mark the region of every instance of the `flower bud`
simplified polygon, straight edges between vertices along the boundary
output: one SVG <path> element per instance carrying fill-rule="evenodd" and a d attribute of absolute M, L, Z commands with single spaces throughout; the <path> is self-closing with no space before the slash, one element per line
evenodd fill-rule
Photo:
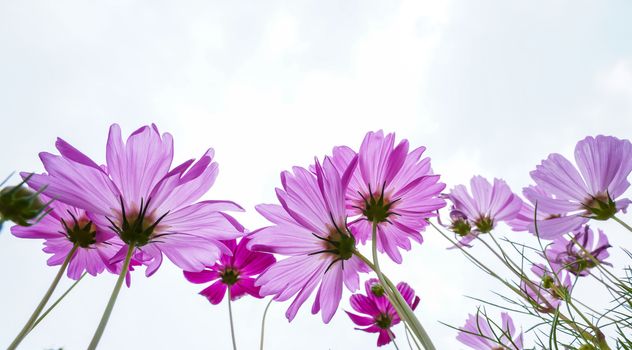
<path fill-rule="evenodd" d="M 380 297 L 384 295 L 385 293 L 383 286 L 377 283 L 376 283 L 372 285 L 371 286 L 371 291 L 375 296 Z"/>
<path fill-rule="evenodd" d="M 23 186 L 24 182 L 16 186 L 8 186 L 0 190 L 0 222 L 8 220 L 22 226 L 29 226 L 29 221 L 38 217 L 45 209 L 46 205 L 39 200 L 37 193 L 28 189 Z"/>

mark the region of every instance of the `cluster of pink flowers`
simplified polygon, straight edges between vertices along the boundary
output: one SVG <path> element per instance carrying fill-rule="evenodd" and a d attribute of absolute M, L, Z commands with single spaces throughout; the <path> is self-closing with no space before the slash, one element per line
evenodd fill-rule
<path fill-rule="evenodd" d="M 495 179 L 493 185 L 479 175 L 471 179 L 472 196 L 468 194 L 464 185 L 458 185 L 446 196 L 453 204 L 450 214 L 451 223 L 446 226 L 454 232 L 460 240 L 457 246 L 468 247 L 482 234 L 491 232 L 497 223 L 504 222 L 515 231 L 525 231 L 534 235 L 540 240 L 552 241 L 542 253 L 543 262 L 534 262 L 531 268 L 534 280 L 521 280 L 520 289 L 538 312 L 553 313 L 567 297 L 574 285 L 570 276 L 588 276 L 590 270 L 598 264 L 607 265 L 609 242 L 603 231 L 599 230 L 597 238 L 588 224 L 590 220 L 608 220 L 627 208 L 631 201 L 621 197 L 630 185 L 627 179 L 632 171 L 632 144 L 628 141 L 609 136 L 587 137 L 576 144 L 575 151 L 576 167 L 561 154 L 550 154 L 530 175 L 536 184 L 523 188 L 524 201 L 510 190 L 504 181 Z M 458 338 L 463 343 L 475 349 L 494 349 L 499 348 L 522 349 L 522 334 L 516 342 L 508 343 L 514 333 L 514 326 L 509 315 L 503 313 L 503 324 L 507 325 L 503 334 L 505 340 L 492 339 L 488 320 L 481 322 L 478 316 L 470 316 Z"/>
<path fill-rule="evenodd" d="M 378 347 L 394 341 L 393 326 L 404 322 L 425 347 L 432 348 L 413 312 L 421 300 L 407 283 L 392 284 L 379 268 L 377 252 L 385 254 L 398 265 L 404 261 L 402 253 L 423 242 L 422 232 L 443 207 L 451 203 L 447 228 L 456 234 L 456 248 L 469 249 L 504 222 L 515 231 L 524 231 L 551 242 L 541 256 L 548 264 L 532 263 L 533 280 L 521 280 L 520 289 L 541 312 L 553 312 L 572 288 L 571 276 L 585 276 L 598 264 L 606 264 L 610 244 L 601 229 L 596 236 L 588 224 L 590 220 L 608 220 L 632 202 L 622 196 L 629 186 L 628 177 L 632 169 L 632 146 L 629 141 L 606 136 L 588 137 L 578 143 L 575 152 L 577 167 L 561 155 L 552 154 L 530 173 L 535 184 L 523 189 L 524 201 L 500 178 L 491 182 L 481 176 L 473 176 L 468 187 L 459 184 L 446 193 L 439 176 L 433 172 L 423 146 L 411 150 L 407 140 L 396 142 L 395 135 L 369 131 L 357 151 L 347 146 L 334 147 L 332 155 L 317 159 L 308 167 L 296 167 L 281 173 L 281 186 L 276 189 L 278 204 L 259 204 L 255 208 L 271 225 L 249 232 L 227 212 L 244 210 L 237 204 L 227 200 L 200 200 L 213 185 L 219 171 L 211 148 L 196 161 L 191 159 L 173 167 L 173 138 L 167 133 L 161 135 L 155 125 L 140 127 L 124 143 L 118 124 L 111 127 L 106 147 L 106 164 L 98 164 L 62 139 L 56 140 L 58 154 L 40 153 L 46 174 L 21 174 L 30 188 L 41 193 L 40 200 L 49 203 L 47 214 L 26 226 L 14 226 L 11 231 L 16 237 L 44 239 L 44 251 L 52 255 L 47 265 L 61 265 L 70 279 L 78 279 L 85 273 L 95 276 L 105 271 L 120 275 L 111 298 L 90 347 L 96 349 L 124 277 L 128 283 L 133 266 L 144 265 L 148 278 L 158 270 L 165 257 L 183 270 L 184 278 L 195 284 L 209 284 L 199 293 L 216 305 L 228 295 L 228 303 L 246 295 L 258 298 L 269 296 L 276 302 L 293 299 L 285 315 L 291 322 L 303 304 L 315 293 L 310 311 L 328 324 L 338 310 L 345 288 L 352 293 L 359 289 L 363 272 L 377 274 L 364 280 L 365 294 L 351 294 L 349 317 L 363 332 L 378 333 Z M 517 333 L 510 315 L 502 312 L 500 325 L 477 313 L 469 317 L 456 339 L 474 349 L 523 349 L 523 332 Z M 14 348 L 33 326 L 30 320 L 10 348 Z M 372 247 L 373 259 L 366 258 L 360 251 L 365 244 Z"/>

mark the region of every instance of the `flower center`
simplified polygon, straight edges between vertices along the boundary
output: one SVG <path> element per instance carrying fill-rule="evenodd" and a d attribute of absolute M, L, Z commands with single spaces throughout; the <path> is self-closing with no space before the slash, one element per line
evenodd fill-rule
<path fill-rule="evenodd" d="M 346 228 L 343 230 L 337 225 L 332 217 L 332 222 L 334 226 L 330 231 L 329 235 L 325 238 L 313 233 L 312 234 L 317 238 L 323 241 L 323 249 L 308 254 L 308 255 L 327 254 L 333 255 L 336 258 L 331 262 L 326 271 L 338 261 L 344 261 L 349 259 L 353 256 L 355 249 L 355 244 L 356 242 L 354 236 Z"/>
<path fill-rule="evenodd" d="M 125 207 L 123 201 L 123 197 L 120 198 L 121 206 L 121 213 L 120 226 L 114 223 L 111 219 L 106 217 L 112 226 L 110 228 L 114 230 L 127 245 L 134 245 L 138 247 L 145 245 L 154 239 L 166 235 L 166 233 L 157 235 L 154 234 L 155 229 L 161 221 L 169 212 L 167 212 L 155 220 L 151 215 L 147 216 L 147 209 L 150 203 L 151 199 L 148 199 L 145 205 L 142 198 L 141 199 L 140 209 L 136 212 L 126 213 Z"/>
<path fill-rule="evenodd" d="M 82 217 L 78 221 L 75 216 L 71 213 L 73 221 L 73 226 L 71 227 L 66 223 L 64 219 L 60 219 L 64 227 L 67 238 L 73 243 L 77 245 L 82 248 L 87 248 L 96 242 L 95 235 L 96 237 L 96 230 L 93 229 L 92 221 L 89 221 L 86 217 Z"/>
<path fill-rule="evenodd" d="M 561 259 L 564 264 L 564 268 L 565 268 L 570 272 L 576 275 L 580 274 L 582 271 L 593 268 L 596 266 L 595 262 L 587 255 L 582 252 L 577 252 L 571 255 L 567 255 L 562 258 Z"/>
<path fill-rule="evenodd" d="M 583 204 L 587 211 L 589 215 L 592 214 L 590 218 L 598 220 L 607 220 L 611 218 L 616 214 L 617 210 L 616 204 L 610 197 L 607 193 L 605 193 L 587 199 Z"/>
<path fill-rule="evenodd" d="M 359 192 L 358 192 L 363 200 L 363 207 L 355 207 L 363 212 L 362 213 L 368 221 L 374 223 L 389 222 L 388 218 L 393 215 L 399 215 L 391 210 L 392 207 L 398 200 L 391 201 L 389 198 L 385 198 L 384 194 L 385 182 L 379 194 L 371 191 L 371 187 L 369 183 L 369 193 L 368 197 Z"/>
<path fill-rule="evenodd" d="M 479 232 L 484 233 L 489 233 L 493 228 L 493 220 L 488 216 L 482 216 L 480 219 L 475 222 L 475 224 Z"/>
<path fill-rule="evenodd" d="M 390 316 L 388 314 L 384 313 L 380 313 L 376 319 L 375 318 L 375 323 L 379 328 L 384 329 L 389 329 L 391 325 L 392 321 Z"/>
<path fill-rule="evenodd" d="M 466 220 L 460 219 L 457 220 L 452 222 L 452 226 L 449 228 L 458 235 L 462 237 L 468 235 L 471 231 L 471 227 L 470 223 Z"/>
<path fill-rule="evenodd" d="M 223 283 L 229 286 L 233 285 L 238 281 L 239 277 L 239 272 L 235 269 L 231 267 L 226 267 L 220 274 L 221 279 Z"/>

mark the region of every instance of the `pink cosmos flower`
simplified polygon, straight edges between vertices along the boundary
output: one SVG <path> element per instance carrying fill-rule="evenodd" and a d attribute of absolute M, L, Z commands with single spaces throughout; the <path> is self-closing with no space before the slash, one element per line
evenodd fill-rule
<path fill-rule="evenodd" d="M 588 137 L 578 142 L 575 148 L 575 159 L 577 168 L 568 160 L 560 154 L 552 154 L 531 172 L 531 176 L 536 183 L 546 194 L 537 193 L 534 197 L 539 209 L 549 213 L 562 213 L 563 217 L 549 219 L 538 223 L 539 232 L 544 232 L 549 236 L 560 235 L 573 231 L 590 219 L 605 220 L 611 218 L 620 210 L 624 211 L 631 202 L 629 199 L 617 199 L 626 191 L 630 184 L 627 179 L 632 170 L 632 144 L 627 140 L 621 140 L 614 137 L 600 135 L 596 137 Z"/>
<path fill-rule="evenodd" d="M 534 264 L 530 270 L 539 278 L 539 281 L 532 281 L 532 284 L 525 281 L 521 281 L 521 289 L 526 295 L 531 304 L 541 312 L 545 312 L 549 313 L 554 311 L 564 299 L 565 294 L 571 292 L 573 286 L 570 275 L 567 270 L 561 269 L 554 267 L 557 271 L 551 271 L 548 266 L 541 264 Z"/>
<path fill-rule="evenodd" d="M 228 248 L 219 240 L 229 240 L 244 235 L 234 226 L 235 220 L 221 211 L 228 210 L 243 210 L 237 204 L 227 201 L 197 201 L 212 185 L 218 173 L 217 164 L 212 161 L 214 153 L 211 148 L 196 162 L 192 159 L 172 168 L 173 142 L 171 135 L 166 133 L 161 136 L 155 125 L 142 127 L 136 131 L 123 143 L 120 127 L 114 123 L 110 128 L 106 151 L 107 166 L 98 166 L 95 162 L 61 139 L 57 139 L 56 146 L 62 156 L 42 152 L 40 157 L 48 174 L 33 175 L 29 181 L 30 185 L 37 189 L 47 186 L 44 191 L 48 196 L 91 213 L 91 218 L 97 227 L 109 227 L 122 242 L 122 247 L 113 258 L 113 262 L 123 260 L 128 245 L 136 246 L 133 259 L 148 266 L 146 276 L 153 274 L 161 264 L 164 254 L 175 264 L 184 270 L 199 271 L 216 261 L 222 251 L 229 252 Z"/>
<path fill-rule="evenodd" d="M 362 294 L 355 294 L 351 296 L 350 303 L 353 309 L 361 315 L 345 311 L 353 322 L 360 327 L 356 329 L 371 333 L 379 333 L 377 341 L 377 346 L 382 346 L 391 342 L 395 338 L 395 334 L 391 330 L 392 327 L 398 324 L 401 320 L 395 309 L 386 296 L 383 288 L 377 279 L 373 278 L 365 282 L 365 287 L 366 295 Z M 418 305 L 420 298 L 416 296 L 414 290 L 406 283 L 400 282 L 396 287 L 413 311 Z"/>
<path fill-rule="evenodd" d="M 377 223 L 377 250 L 385 253 L 395 262 L 402 263 L 402 257 L 398 248 L 411 249 L 410 239 L 422 244 L 422 237 L 420 233 L 427 225 L 426 218 L 436 216 L 435 211 L 445 206 L 445 201 L 439 197 L 440 192 L 445 188 L 445 184 L 439 182 L 439 175 L 433 175 L 429 158 L 421 158 L 426 147 L 419 147 L 410 152 L 408 140 L 403 140 L 395 147 L 395 134 L 384 135 L 382 131 L 368 133 L 362 143 L 358 156 L 358 166 L 351 178 L 346 193 L 347 207 L 349 216 L 360 216 L 349 225 L 354 236 L 364 244 L 371 236 L 373 223 Z M 344 171 L 357 154 L 345 145 L 333 149 L 333 161 L 339 171 Z"/>
<path fill-rule="evenodd" d="M 470 314 L 465 324 L 457 336 L 457 340 L 473 349 L 480 350 L 499 350 L 504 349 L 519 350 L 523 350 L 523 335 L 521 331 L 517 336 L 516 331 L 512 318 L 505 312 L 501 312 L 501 324 L 492 321 L 478 311 L 476 315 Z"/>
<path fill-rule="evenodd" d="M 609 255 L 607 249 L 611 247 L 606 236 L 602 230 L 598 230 L 598 236 L 597 240 L 591 228 L 587 225 L 573 234 L 572 239 L 561 237 L 555 240 L 552 245 L 548 246 L 545 254 L 547 258 L 552 264 L 554 269 L 566 269 L 571 273 L 580 276 L 587 276 L 591 268 L 595 267 L 597 262 L 602 264 L 611 265 L 605 261 Z"/>
<path fill-rule="evenodd" d="M 482 176 L 474 176 L 469 183 L 472 191 L 472 196 L 464 185 L 456 185 L 447 196 L 453 203 L 453 208 L 450 214 L 451 220 L 451 224 L 450 229 L 461 237 L 459 244 L 466 246 L 481 233 L 490 233 L 499 221 L 507 221 L 515 218 L 522 206 L 522 202 L 520 198 L 514 194 L 503 180 L 499 179 L 494 179 L 493 185 Z"/>
<path fill-rule="evenodd" d="M 301 306 L 320 284 L 312 309 L 313 315 L 322 310 L 322 318 L 325 323 L 329 322 L 337 310 L 342 294 L 343 283 L 351 292 L 359 287 L 359 272 L 368 272 L 368 268 L 355 254 L 355 238 L 347 231 L 344 195 L 347 185 L 356 163 L 355 159 L 351 160 L 350 164 L 341 177 L 329 158 L 325 158 L 323 166 L 316 160 L 315 174 L 301 167 L 294 167 L 292 172 L 282 172 L 281 179 L 283 189 L 277 188 L 276 193 L 281 205 L 263 204 L 256 206 L 257 211 L 274 224 L 251 233 L 248 248 L 253 250 L 284 255 L 289 258 L 278 261 L 261 274 L 255 283 L 260 289 L 261 295 L 274 295 L 275 300 L 284 301 L 296 295 L 285 316 L 291 321 Z"/>
<path fill-rule="evenodd" d="M 231 300 L 236 300 L 245 295 L 248 294 L 256 298 L 261 298 L 259 291 L 260 287 L 255 286 L 255 276 L 257 276 L 276 261 L 272 254 L 250 251 L 247 247 L 248 237 L 244 237 L 237 244 L 236 240 L 222 242 L 231 250 L 232 254 L 224 254 L 217 263 L 204 269 L 203 271 L 195 272 L 184 271 L 184 275 L 187 280 L 193 283 L 199 284 L 214 281 L 214 283 L 199 293 L 204 296 L 213 304 L 218 304 L 222 301 L 227 289 L 230 289 L 230 294 Z"/>
<path fill-rule="evenodd" d="M 36 223 L 30 226 L 12 226 L 11 231 L 16 237 L 34 239 L 44 239 L 44 252 L 53 254 L 46 263 L 50 266 L 61 265 L 76 243 L 77 249 L 68 265 L 67 274 L 69 278 L 77 280 L 85 272 L 95 276 L 109 267 L 109 260 L 117 251 L 119 247 L 108 242 L 111 236 L 96 227 L 90 219 L 90 215 L 83 210 L 70 206 L 58 201 L 52 201 L 48 207 L 49 212 Z M 40 199 L 46 203 L 50 200 L 42 194 Z"/>

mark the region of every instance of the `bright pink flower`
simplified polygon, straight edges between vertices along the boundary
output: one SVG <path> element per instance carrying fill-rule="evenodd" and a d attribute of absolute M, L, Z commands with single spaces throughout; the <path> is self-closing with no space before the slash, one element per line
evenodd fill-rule
<path fill-rule="evenodd" d="M 501 323 L 499 324 L 482 315 L 479 311 L 476 315 L 470 314 L 465 324 L 457 336 L 457 340 L 473 349 L 480 350 L 498 350 L 502 349 L 515 350 L 523 350 L 523 336 L 522 331 L 516 336 L 516 330 L 512 319 L 507 312 L 501 312 Z"/>
<path fill-rule="evenodd" d="M 377 223 L 377 250 L 385 253 L 395 262 L 402 263 L 402 257 L 398 248 L 411 249 L 410 238 L 420 243 L 423 239 L 420 233 L 427 225 L 426 218 L 436 216 L 435 211 L 445 206 L 445 201 L 439 197 L 440 192 L 445 188 L 445 184 L 439 182 L 439 175 L 433 175 L 429 158 L 421 158 L 426 147 L 420 147 L 409 152 L 408 140 L 403 140 L 395 147 L 395 133 L 384 136 L 382 131 L 367 133 L 358 153 L 358 166 L 351 179 L 346 192 L 347 207 L 349 216 L 360 216 L 349 225 L 354 236 L 364 244 L 371 236 L 373 222 Z M 333 161 L 339 171 L 343 172 L 356 154 L 352 149 L 344 146 L 334 148 Z"/>
<path fill-rule="evenodd" d="M 555 240 L 552 244 L 548 246 L 545 253 L 546 257 L 556 270 L 566 269 L 573 274 L 580 276 L 587 276 L 591 268 L 595 267 L 598 263 L 607 265 L 611 265 L 605 261 L 609 256 L 607 249 L 611 247 L 606 236 L 602 230 L 598 230 L 598 236 L 596 240 L 594 233 L 587 224 L 586 226 L 572 234 L 572 239 L 561 237 Z"/>
<path fill-rule="evenodd" d="M 285 255 L 289 257 L 274 264 L 261 274 L 254 285 L 261 286 L 260 295 L 274 295 L 275 300 L 284 301 L 296 295 L 285 316 L 291 321 L 304 302 L 320 284 L 312 309 L 314 314 L 322 310 L 322 318 L 325 323 L 329 322 L 337 310 L 342 294 L 343 283 L 352 292 L 359 287 L 359 272 L 366 272 L 369 268 L 354 254 L 355 248 L 355 239 L 347 229 L 344 196 L 345 190 L 356 162 L 352 160 L 349 167 L 341 177 L 329 158 L 326 158 L 322 166 L 316 161 L 315 174 L 301 167 L 294 167 L 292 173 L 286 171 L 281 174 L 282 189 L 277 188 L 276 192 L 281 205 L 265 204 L 258 205 L 255 209 L 275 225 L 251 233 L 248 247 L 253 250 Z"/>
<path fill-rule="evenodd" d="M 619 199 L 628 188 L 630 184 L 627 179 L 632 171 L 632 144 L 627 140 L 621 140 L 614 137 L 600 135 L 596 137 L 588 137 L 578 142 L 575 148 L 575 159 L 577 168 L 568 160 L 560 154 L 552 154 L 531 172 L 531 176 L 543 193 L 534 194 L 533 202 L 537 202 L 538 210 L 547 213 L 560 213 L 561 217 L 552 217 L 537 223 L 541 236 L 553 238 L 575 230 L 590 219 L 606 220 L 612 217 L 620 210 L 624 211 L 631 202 L 629 199 Z M 530 227 L 529 231 L 534 232 L 534 228 Z"/>
<path fill-rule="evenodd" d="M 382 346 L 391 342 L 395 338 L 395 334 L 391 330 L 392 327 L 398 324 L 401 320 L 395 309 L 386 296 L 383 288 L 377 279 L 373 278 L 365 282 L 365 288 L 366 294 L 355 294 L 351 296 L 350 303 L 353 309 L 361 315 L 346 312 L 353 322 L 360 327 L 356 329 L 371 333 L 379 333 L 377 341 L 377 346 Z M 416 296 L 414 290 L 406 283 L 400 282 L 396 287 L 413 311 L 418 305 L 420 298 Z"/>
<path fill-rule="evenodd" d="M 67 274 L 69 278 L 78 280 L 85 271 L 94 276 L 109 268 L 109 259 L 118 251 L 119 247 L 108 242 L 112 235 L 97 228 L 88 214 L 83 210 L 70 206 L 58 201 L 52 201 L 48 207 L 49 213 L 31 226 L 13 226 L 11 230 L 12 234 L 19 238 L 45 239 L 43 251 L 52 255 L 47 262 L 49 266 L 61 265 L 76 243 L 78 247 L 67 267 Z M 40 198 L 47 203 L 49 198 L 41 194 Z"/>
<path fill-rule="evenodd" d="M 154 273 L 161 264 L 164 253 L 174 264 L 185 270 L 198 271 L 215 261 L 222 251 L 228 252 L 228 248 L 219 240 L 228 240 L 244 235 L 235 228 L 233 218 L 221 212 L 225 210 L 242 210 L 237 204 L 227 201 L 206 201 L 196 202 L 212 185 L 218 173 L 217 164 L 212 161 L 214 153 L 211 148 L 196 163 L 193 158 L 170 170 L 173 157 L 173 143 L 171 135 L 167 133 L 161 136 L 155 125 L 142 127 L 136 131 L 123 143 L 119 126 L 114 123 L 110 129 L 106 150 L 107 166 L 99 166 L 89 158 L 61 139 L 57 139 L 56 146 L 62 156 L 57 156 L 43 152 L 40 157 L 48 174 L 34 175 L 28 183 L 35 188 L 46 186 L 45 192 L 48 196 L 90 212 L 97 227 L 110 227 L 125 244 L 113 258 L 114 262 L 122 260 L 129 243 L 136 247 L 134 259 L 148 266 L 146 272 L 148 276 Z"/>
<path fill-rule="evenodd" d="M 275 262 L 276 260 L 272 254 L 257 252 L 253 252 L 247 248 L 248 237 L 243 237 L 237 245 L 236 240 L 222 242 L 231 250 L 232 254 L 224 254 L 217 263 L 204 269 L 203 271 L 195 272 L 184 271 L 184 275 L 187 280 L 193 283 L 199 284 L 214 281 L 214 283 L 199 293 L 204 296 L 213 304 L 219 304 L 223 299 L 228 287 L 230 291 L 231 300 L 236 300 L 246 294 L 248 294 L 256 298 L 261 298 L 259 291 L 260 287 L 255 286 L 255 277 Z"/>
<path fill-rule="evenodd" d="M 466 246 L 480 233 L 487 233 L 491 232 L 498 222 L 511 220 L 515 218 L 522 206 L 522 202 L 520 198 L 514 194 L 503 180 L 499 179 L 494 179 L 493 185 L 482 176 L 475 176 L 471 179 L 470 184 L 472 196 L 464 185 L 458 185 L 453 188 L 447 196 L 453 203 L 453 208 L 451 214 L 451 230 L 461 237 L 460 244 Z"/>

